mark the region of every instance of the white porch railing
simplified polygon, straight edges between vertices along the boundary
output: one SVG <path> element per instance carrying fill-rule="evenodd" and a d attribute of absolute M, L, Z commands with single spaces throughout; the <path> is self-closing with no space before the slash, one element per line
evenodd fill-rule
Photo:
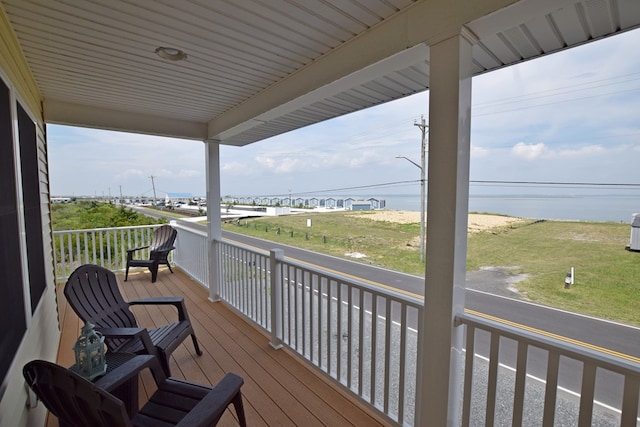
<path fill-rule="evenodd" d="M 287 346 L 316 368 L 376 409 L 393 423 L 413 426 L 416 396 L 418 328 L 422 323 L 423 305 L 421 300 L 286 259 L 281 251 L 262 252 L 228 242 L 216 242 L 220 256 L 220 296 L 223 301 L 270 333 L 273 347 Z M 457 317 L 458 327 L 465 327 L 467 354 L 463 378 L 462 425 L 554 425 L 567 412 L 575 411 L 576 426 L 598 424 L 596 395 L 602 376 L 615 376 L 620 385 L 620 410 L 613 411 L 615 422 L 607 425 L 635 426 L 638 421 L 638 402 L 640 390 L 640 366 L 636 363 L 465 313 Z M 115 229 L 103 229 L 54 232 L 55 257 L 57 278 L 67 277 L 72 269 L 83 263 L 95 263 L 117 271 L 125 268 L 127 248 L 149 244 L 153 227 L 124 227 Z M 177 225 L 178 234 L 172 262 L 208 288 L 207 233 Z M 566 398 L 560 396 L 562 371 L 568 366 L 579 367 L 580 394 Z M 528 375 L 531 357 L 543 352 L 543 385 L 535 385 Z M 531 396 L 539 392 L 540 409 L 531 408 Z M 511 368 L 505 369 L 509 352 L 514 354 Z M 563 406 L 568 401 L 573 409 Z"/>
<path fill-rule="evenodd" d="M 417 372 L 417 327 L 421 320 L 423 304 L 421 300 L 383 289 L 295 262 L 285 260 L 281 251 L 277 250 L 262 254 L 228 242 L 219 242 L 222 279 L 220 294 L 222 299 L 271 333 L 273 347 L 287 346 L 322 372 L 399 424 L 413 425 Z"/>
<path fill-rule="evenodd" d="M 149 226 L 138 226 L 59 231 L 53 231 L 54 258 L 55 274 L 58 280 L 65 279 L 79 266 L 85 264 L 96 264 L 115 271 L 125 271 L 126 265 L 127 249 L 149 245 L 152 239 L 153 230 L 160 225 L 151 225 Z M 139 255 L 149 257 L 148 251 Z"/>
<path fill-rule="evenodd" d="M 571 424 L 580 426 L 605 425 L 635 426 L 640 424 L 638 411 L 640 382 L 640 367 L 637 363 L 597 351 L 470 314 L 466 313 L 457 317 L 456 321 L 466 326 L 466 354 L 464 371 L 471 374 L 464 375 L 462 418 L 462 426 L 479 425 L 541 425 L 546 426 L 567 425 L 566 419 L 572 420 Z M 618 391 L 618 407 L 622 410 L 594 411 L 594 405 L 599 387 L 608 398 Z M 559 396 L 566 389 L 560 385 L 563 374 L 580 385 L 581 390 L 578 396 Z M 542 360 L 539 385 L 530 379 L 528 365 L 534 359 Z M 469 353 L 477 356 L 476 349 L 483 345 L 488 353 L 486 358 L 468 357 Z M 565 420 L 558 420 L 560 412 Z M 489 366 L 477 367 L 478 363 Z"/>

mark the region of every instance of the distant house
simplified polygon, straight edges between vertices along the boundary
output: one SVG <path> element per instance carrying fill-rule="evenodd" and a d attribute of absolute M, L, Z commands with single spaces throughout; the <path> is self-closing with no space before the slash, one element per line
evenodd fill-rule
<path fill-rule="evenodd" d="M 356 201 L 354 198 L 346 198 L 344 201 L 344 208 L 347 209 L 351 209 L 352 204 Z"/>
<path fill-rule="evenodd" d="M 366 200 L 369 201 L 373 209 L 378 209 L 382 208 L 381 204 L 381 200 L 376 198 L 370 198 Z"/>

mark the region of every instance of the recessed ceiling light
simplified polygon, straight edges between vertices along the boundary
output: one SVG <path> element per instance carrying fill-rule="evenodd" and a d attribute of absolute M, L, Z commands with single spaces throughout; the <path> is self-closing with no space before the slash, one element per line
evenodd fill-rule
<path fill-rule="evenodd" d="M 173 61 L 178 61 L 186 59 L 187 54 L 181 50 L 176 48 L 166 47 L 158 47 L 155 51 L 156 54 L 162 58 Z"/>

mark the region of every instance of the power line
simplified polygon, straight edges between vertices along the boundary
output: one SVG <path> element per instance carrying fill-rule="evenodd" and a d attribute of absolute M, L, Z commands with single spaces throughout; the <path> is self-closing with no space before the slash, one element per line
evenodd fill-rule
<path fill-rule="evenodd" d="M 600 188 L 640 189 L 640 183 L 608 183 L 586 182 L 539 181 L 517 181 L 495 180 L 470 180 L 470 184 L 491 185 L 524 186 L 553 187 L 560 188 L 589 188 L 587 187 Z M 356 186 L 335 188 L 292 193 L 291 196 L 300 196 L 314 194 L 335 193 L 340 192 L 366 189 L 383 188 L 420 184 L 421 180 L 409 180 L 405 181 L 399 181 Z M 281 197 L 289 195 L 288 194 L 276 194 L 258 195 L 254 197 Z"/>

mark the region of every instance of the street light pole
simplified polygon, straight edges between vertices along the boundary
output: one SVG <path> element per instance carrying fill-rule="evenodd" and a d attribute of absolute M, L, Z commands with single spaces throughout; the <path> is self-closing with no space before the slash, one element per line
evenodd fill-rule
<path fill-rule="evenodd" d="M 410 162 L 421 170 L 421 188 L 420 207 L 421 205 L 420 214 L 420 261 L 425 262 L 426 222 L 426 205 L 425 201 L 426 193 L 426 150 L 427 152 L 426 143 L 426 134 L 428 127 L 425 123 L 424 117 L 422 117 L 420 124 L 414 122 L 414 125 L 420 127 L 422 132 L 421 151 L 421 163 L 420 165 L 405 156 L 396 156 L 396 158 L 402 158 Z"/>
<path fill-rule="evenodd" d="M 421 254 L 420 258 L 421 262 L 425 262 L 426 230 L 426 214 L 425 212 L 426 208 L 425 204 L 426 192 L 426 154 L 427 150 L 426 141 L 426 134 L 428 127 L 425 122 L 424 116 L 421 116 L 421 124 L 415 123 L 413 125 L 420 128 L 422 133 L 421 144 L 421 218 L 420 231 L 421 235 L 420 238 L 421 246 L 420 250 Z"/>
<path fill-rule="evenodd" d="M 415 162 L 408 158 L 404 156 L 396 156 L 396 158 L 402 158 L 408 161 L 417 167 L 421 170 L 421 192 L 420 203 L 421 207 L 420 214 L 420 258 L 421 262 L 424 262 L 425 256 L 425 191 L 425 175 L 424 168 Z"/>

